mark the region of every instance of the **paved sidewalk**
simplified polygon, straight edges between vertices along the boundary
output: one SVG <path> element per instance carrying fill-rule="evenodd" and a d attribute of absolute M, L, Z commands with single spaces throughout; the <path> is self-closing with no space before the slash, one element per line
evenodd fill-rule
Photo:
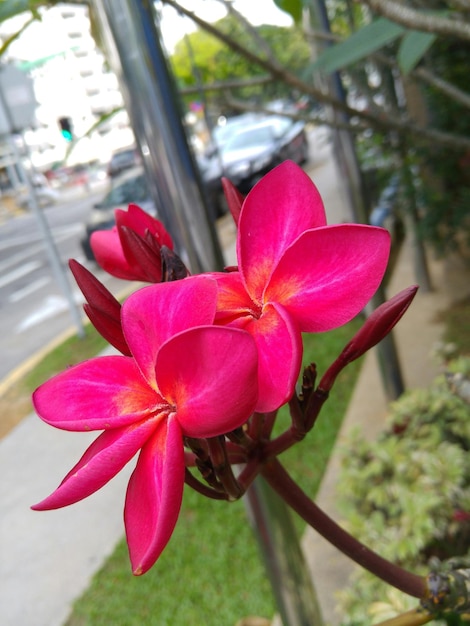
<path fill-rule="evenodd" d="M 114 548 L 123 533 L 122 512 L 126 486 L 131 468 L 127 468 L 96 494 L 71 507 L 51 512 L 33 512 L 28 507 L 50 493 L 82 453 L 95 434 L 66 433 L 47 426 L 34 416 L 29 416 L 0 442 L 0 608 L 2 626 L 61 626 L 67 618 L 73 602 L 87 587 L 91 578 Z M 437 292 L 418 295 L 413 305 L 398 327 L 397 339 L 404 366 L 405 379 L 409 387 L 426 385 L 436 373 L 436 367 L 429 356 L 433 343 L 440 336 L 441 326 L 434 321 L 435 312 L 445 309 L 451 295 L 442 291 L 444 268 L 437 262 L 432 268 Z M 305 534 L 304 546 L 327 621 L 334 619 L 332 608 L 334 591 L 342 586 L 350 566 L 334 550 L 320 541 L 312 531 Z M 345 422 L 345 430 L 352 424 L 362 423 L 371 432 L 381 426 L 386 410 L 374 354 L 370 353 L 366 359 Z M 346 220 L 339 178 L 326 150 L 322 150 L 323 161 L 318 157 L 307 170 L 323 193 L 330 223 Z M 410 246 L 406 243 L 394 273 L 389 295 L 414 282 L 411 269 Z M 336 477 L 337 457 L 333 456 L 321 490 L 319 503 L 334 516 L 334 485 Z M 233 227 L 228 219 L 224 224 L 222 236 L 229 263 L 233 262 Z"/>

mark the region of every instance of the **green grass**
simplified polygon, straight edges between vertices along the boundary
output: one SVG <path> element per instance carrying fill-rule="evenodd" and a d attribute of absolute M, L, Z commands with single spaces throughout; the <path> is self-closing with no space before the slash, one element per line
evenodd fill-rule
<path fill-rule="evenodd" d="M 230 503 L 209 500 L 186 488 L 181 514 L 171 541 L 154 567 L 144 576 L 138 578 L 132 577 L 125 543 L 121 542 L 108 560 L 94 578 L 89 588 L 75 604 L 66 626 L 89 626 L 107 624 L 122 626 L 230 626 L 245 615 L 257 615 L 271 618 L 276 611 L 270 588 L 242 502 Z M 343 372 L 312 433 L 292 450 L 285 453 L 281 458 L 293 476 L 310 495 L 315 495 L 353 389 L 359 366 L 357 362 Z M 328 334 L 306 336 L 304 364 L 315 361 L 321 374 L 359 327 L 359 320 Z M 288 415 L 284 411 L 278 418 L 284 428 L 288 423 Z M 297 522 L 299 533 L 303 528 L 303 523 Z"/>
<path fill-rule="evenodd" d="M 97 354 L 109 345 L 103 337 L 97 333 L 95 329 L 91 324 L 88 323 L 84 325 L 85 336 L 81 338 L 75 335 L 63 342 L 60 347 L 48 353 L 36 366 L 36 367 L 26 374 L 23 380 L 23 384 L 25 389 L 31 392 L 46 380 L 56 374 L 71 366 L 81 362 Z"/>

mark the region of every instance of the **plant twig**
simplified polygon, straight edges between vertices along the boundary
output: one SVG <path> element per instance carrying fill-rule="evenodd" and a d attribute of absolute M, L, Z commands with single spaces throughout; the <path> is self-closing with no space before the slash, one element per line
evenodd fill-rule
<path fill-rule="evenodd" d="M 301 489 L 289 475 L 277 459 L 272 459 L 262 468 L 261 473 L 271 486 L 305 521 L 328 541 L 347 556 L 385 582 L 410 595 L 420 599 L 425 597 L 426 589 L 425 579 L 410 572 L 390 562 L 371 550 L 344 530 L 321 510 Z"/>
<path fill-rule="evenodd" d="M 208 438 L 209 453 L 212 463 L 215 475 L 224 488 L 229 500 L 237 500 L 243 495 L 243 491 L 236 478 L 233 472 L 232 467 L 229 461 L 224 436 Z"/>
<path fill-rule="evenodd" d="M 450 36 L 465 40 L 470 42 L 470 25 L 464 21 L 445 18 L 416 10 L 394 0 L 363 0 L 363 2 L 376 12 L 407 28 L 446 36 Z"/>
<path fill-rule="evenodd" d="M 306 82 L 296 75 L 290 72 L 278 62 L 272 63 L 269 59 L 263 58 L 242 46 L 239 42 L 222 32 L 215 26 L 202 19 L 193 12 L 180 5 L 176 0 L 163 0 L 164 3 L 169 5 L 192 19 L 197 25 L 222 41 L 234 51 L 271 74 L 272 77 L 295 89 L 314 98 L 319 102 L 328 105 L 352 118 L 356 118 L 371 125 L 375 128 L 393 130 L 406 135 L 412 135 L 416 140 L 441 144 L 457 150 L 470 149 L 470 138 L 418 125 L 407 119 L 401 119 L 381 111 L 379 116 L 370 111 L 354 109 L 331 95 L 320 90 L 314 84 Z"/>

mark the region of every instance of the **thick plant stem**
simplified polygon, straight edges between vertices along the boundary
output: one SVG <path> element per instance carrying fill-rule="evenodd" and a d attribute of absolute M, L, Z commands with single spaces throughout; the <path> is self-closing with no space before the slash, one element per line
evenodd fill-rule
<path fill-rule="evenodd" d="M 261 472 L 264 477 L 275 491 L 313 528 L 333 545 L 350 558 L 382 580 L 413 597 L 424 598 L 426 592 L 425 579 L 401 568 L 378 555 L 349 534 L 324 513 L 300 488 L 290 477 L 278 460 L 274 459 L 267 462 Z"/>

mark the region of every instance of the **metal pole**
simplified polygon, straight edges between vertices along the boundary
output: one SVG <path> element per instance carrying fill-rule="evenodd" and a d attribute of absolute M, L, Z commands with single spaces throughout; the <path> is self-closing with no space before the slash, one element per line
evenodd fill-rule
<path fill-rule="evenodd" d="M 369 223 L 368 213 L 370 209 L 364 201 L 364 188 L 363 179 L 352 135 L 348 130 L 335 129 L 335 155 L 343 175 L 354 221 L 361 223 Z M 402 394 L 405 389 L 397 350 L 393 335 L 389 333 L 377 346 L 377 352 L 383 387 L 389 400 L 394 400 Z M 321 28 L 324 32 L 330 32 L 330 25 L 325 0 L 313 0 L 316 16 Z M 344 89 L 339 72 L 334 72 L 331 77 L 329 83 L 331 91 L 339 101 L 344 102 L 346 98 Z M 371 303 L 374 308 L 386 301 L 384 288 L 382 284 L 377 291 Z M 334 116 L 338 116 L 341 121 L 347 121 L 343 113 L 333 113 Z"/>
<path fill-rule="evenodd" d="M 104 41 L 109 62 L 119 81 L 125 104 L 130 117 L 135 136 L 141 150 L 151 192 L 162 220 L 173 237 L 177 251 L 194 273 L 222 268 L 224 264 L 222 253 L 213 222 L 210 218 L 209 210 L 205 203 L 199 171 L 189 148 L 181 117 L 181 113 L 175 87 L 169 71 L 159 36 L 153 3 L 142 0 L 94 0 L 92 4 Z"/>
<path fill-rule="evenodd" d="M 340 111 L 336 111 L 333 107 L 329 107 L 328 112 L 333 122 L 333 133 L 334 151 L 337 163 L 341 171 L 341 177 L 349 203 L 353 222 L 368 223 L 368 217 L 364 199 L 362 176 L 352 134 L 347 130 L 334 127 L 334 122 L 348 122 L 347 115 Z M 327 34 L 331 32 L 330 24 L 324 0 L 312 0 L 312 10 L 320 29 Z M 339 102 L 346 102 L 346 96 L 339 72 L 335 71 L 326 79 L 330 93 L 336 97 Z M 327 42 L 323 42 L 324 47 L 331 44 Z M 312 12 L 309 19 L 313 17 Z"/>
<path fill-rule="evenodd" d="M 323 622 L 319 605 L 310 574 L 299 543 L 290 511 L 284 502 L 271 488 L 262 477 L 257 477 L 247 492 L 245 501 L 247 505 L 249 518 L 251 520 L 271 584 L 283 626 L 321 626 Z"/>

